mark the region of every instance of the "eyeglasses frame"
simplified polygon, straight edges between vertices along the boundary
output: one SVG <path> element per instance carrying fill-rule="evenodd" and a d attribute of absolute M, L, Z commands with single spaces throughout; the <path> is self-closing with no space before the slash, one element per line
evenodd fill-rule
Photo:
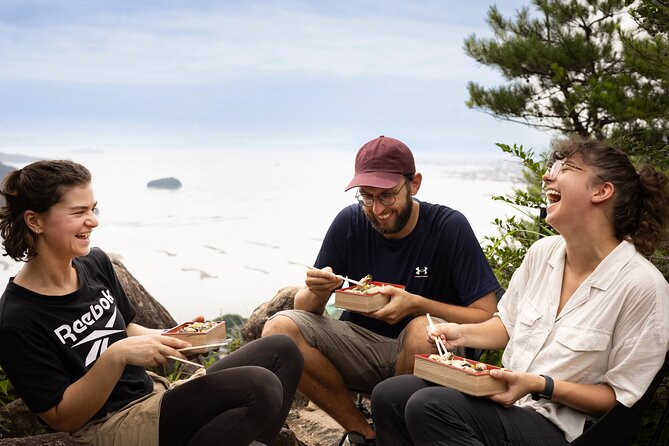
<path fill-rule="evenodd" d="M 567 161 L 565 161 L 566 157 L 565 159 L 561 159 L 555 160 L 555 162 L 548 167 L 545 173 L 547 175 L 547 179 L 553 182 L 562 171 L 565 166 L 575 169 L 582 172 L 588 172 L 588 170 L 581 168 Z M 605 183 L 607 181 L 594 171 L 590 170 L 589 171 L 600 180 Z M 556 170 L 555 174 L 552 173 Z M 557 164 L 558 168 L 555 167 Z"/>
<path fill-rule="evenodd" d="M 395 192 L 383 192 L 376 196 L 367 193 L 363 194 L 358 191 L 355 196 L 361 206 L 366 207 L 371 207 L 374 205 L 374 201 L 378 201 L 381 205 L 386 206 L 391 206 L 396 203 L 397 196 L 407 184 L 409 181 L 405 181 L 401 187 Z M 371 201 L 369 204 L 365 204 L 364 201 L 363 196 L 371 196 Z M 388 203 L 384 203 L 384 199 L 380 198 L 385 195 L 393 200 Z"/>

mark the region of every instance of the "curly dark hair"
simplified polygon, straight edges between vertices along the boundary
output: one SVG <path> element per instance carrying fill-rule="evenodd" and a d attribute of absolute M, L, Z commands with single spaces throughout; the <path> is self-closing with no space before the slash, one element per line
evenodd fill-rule
<path fill-rule="evenodd" d="M 667 236 L 667 227 L 669 220 L 669 192 L 667 175 L 647 164 L 635 169 L 629 158 L 624 152 L 601 141 L 579 137 L 573 137 L 556 143 L 549 159 L 553 161 L 579 155 L 585 164 L 590 167 L 601 180 L 613 183 L 615 190 L 612 219 L 614 223 L 616 239 L 620 240 L 629 239 L 641 254 L 648 256 L 652 255 L 658 246 Z"/>
<path fill-rule="evenodd" d="M 36 235 L 29 229 L 24 220 L 24 213 L 29 210 L 40 213 L 45 212 L 61 201 L 65 188 L 72 186 L 85 185 L 91 182 L 91 174 L 87 168 L 77 163 L 67 160 L 44 160 L 32 163 L 21 169 L 15 170 L 7 174 L 0 189 L 0 194 L 4 199 L 4 203 L 0 209 L 0 235 L 6 255 L 17 261 L 26 261 L 34 258 L 37 254 L 35 246 L 36 242 Z"/>

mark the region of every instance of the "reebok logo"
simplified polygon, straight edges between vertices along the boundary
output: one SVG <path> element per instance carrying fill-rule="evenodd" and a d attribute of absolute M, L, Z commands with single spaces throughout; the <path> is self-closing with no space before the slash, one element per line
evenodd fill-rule
<path fill-rule="evenodd" d="M 114 299 L 108 289 L 102 292 L 102 297 L 97 304 L 90 305 L 89 310 L 76 320 L 70 325 L 64 324 L 53 331 L 62 343 L 66 344 L 68 340 L 74 343 L 71 348 L 90 342 L 94 342 L 86 357 L 85 364 L 87 368 L 95 359 L 107 349 L 109 336 L 123 331 L 122 329 L 111 329 L 114 325 L 117 312 L 113 305 Z M 78 335 L 82 334 L 105 314 L 105 310 L 113 309 L 108 320 L 105 324 L 105 330 L 94 330 L 78 342 Z"/>

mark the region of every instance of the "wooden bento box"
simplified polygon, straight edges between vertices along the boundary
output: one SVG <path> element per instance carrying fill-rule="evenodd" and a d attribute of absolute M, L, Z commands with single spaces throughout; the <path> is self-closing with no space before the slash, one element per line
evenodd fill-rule
<path fill-rule="evenodd" d="M 481 396 L 497 394 L 506 390 L 506 382 L 500 379 L 493 378 L 488 371 L 494 369 L 499 369 L 499 367 L 464 358 L 455 355 L 453 359 L 466 361 L 473 365 L 480 364 L 484 364 L 487 370 L 481 371 L 477 371 L 473 369 L 464 369 L 456 366 L 445 364 L 433 359 L 429 359 L 429 354 L 419 354 L 415 356 L 414 375 L 443 386 L 455 389 L 464 393 L 475 396 Z"/>
<path fill-rule="evenodd" d="M 355 290 L 361 288 L 358 286 L 353 286 L 346 288 L 335 290 L 335 306 L 343 309 L 361 313 L 367 313 L 375 311 L 383 307 L 389 302 L 389 298 L 377 292 L 367 293 Z M 388 285 L 393 286 L 404 290 L 404 285 L 373 281 L 369 283 L 378 287 Z"/>
<path fill-rule="evenodd" d="M 225 321 L 213 322 L 185 322 L 162 333 L 164 335 L 180 339 L 188 342 L 194 347 L 210 345 L 222 344 L 226 342 L 226 326 Z M 202 326 L 198 328 L 196 324 L 212 324 L 209 328 L 202 330 Z M 189 349 L 189 353 L 199 353 L 199 351 Z M 194 328 L 196 331 L 185 331 L 190 327 Z M 207 351 L 206 347 L 202 352 Z"/>

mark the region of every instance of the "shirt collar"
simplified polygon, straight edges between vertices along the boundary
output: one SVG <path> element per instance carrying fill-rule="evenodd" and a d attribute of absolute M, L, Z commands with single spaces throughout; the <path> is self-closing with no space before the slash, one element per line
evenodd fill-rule
<path fill-rule="evenodd" d="M 628 241 L 624 240 L 606 256 L 593 272 L 586 280 L 589 285 L 602 290 L 606 290 L 615 279 L 626 264 L 636 255 L 637 251 L 633 244 Z M 549 258 L 548 263 L 553 269 L 557 268 L 564 263 L 566 246 L 563 238 L 557 248 Z"/>

